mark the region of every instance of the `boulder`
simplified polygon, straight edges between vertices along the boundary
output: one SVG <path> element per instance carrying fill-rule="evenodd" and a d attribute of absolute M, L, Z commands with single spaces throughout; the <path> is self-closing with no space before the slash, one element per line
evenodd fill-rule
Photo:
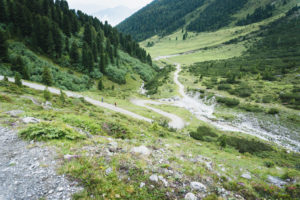
<path fill-rule="evenodd" d="M 185 200 L 197 200 L 197 197 L 192 193 L 187 193 L 185 196 Z"/>
<path fill-rule="evenodd" d="M 279 187 L 284 187 L 282 186 L 289 184 L 287 182 L 280 179 L 281 178 L 274 177 L 269 175 L 267 178 L 267 181 L 270 183 Z"/>
<path fill-rule="evenodd" d="M 151 152 L 147 147 L 143 146 L 138 146 L 140 147 L 136 147 L 132 148 L 131 152 L 138 154 L 146 155 L 146 156 L 151 154 Z"/>
<path fill-rule="evenodd" d="M 20 110 L 11 110 L 13 111 L 9 111 L 5 113 L 9 115 L 12 117 L 18 117 L 18 115 L 20 115 L 24 113 L 24 111 Z"/>
<path fill-rule="evenodd" d="M 241 177 L 246 179 L 251 180 L 252 177 L 251 177 L 250 173 L 245 173 L 241 175 Z"/>
<path fill-rule="evenodd" d="M 206 186 L 199 182 L 191 182 L 191 184 L 190 185 L 193 190 L 204 192 L 206 191 Z"/>
<path fill-rule="evenodd" d="M 40 123 L 40 120 L 33 117 L 27 117 L 22 119 L 23 123 L 27 124 L 34 123 Z"/>
<path fill-rule="evenodd" d="M 154 174 L 149 177 L 150 181 L 154 182 L 158 182 L 158 176 L 155 174 Z"/>

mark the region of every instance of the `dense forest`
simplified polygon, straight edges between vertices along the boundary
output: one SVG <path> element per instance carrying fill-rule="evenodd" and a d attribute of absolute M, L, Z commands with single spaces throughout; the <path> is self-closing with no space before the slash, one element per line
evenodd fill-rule
<path fill-rule="evenodd" d="M 149 5 L 142 9 L 126 20 L 117 26 L 118 30 L 124 33 L 133 35 L 134 39 L 141 41 L 146 39 L 157 34 L 162 35 L 171 33 L 181 27 L 186 23 L 183 17 L 196 9 L 204 4 L 205 0 L 161 0 L 159 1 L 155 1 Z"/>
<path fill-rule="evenodd" d="M 249 0 L 216 0 L 207 7 L 202 13 L 187 26 L 187 30 L 190 31 L 200 32 L 207 31 L 213 31 L 225 26 L 229 24 L 232 20 L 231 15 L 240 10 L 248 1 Z"/>
<path fill-rule="evenodd" d="M 20 73 L 23 79 L 29 79 L 37 73 L 41 74 L 43 70 L 35 71 L 26 65 L 25 58 L 30 60 L 33 56 L 33 52 L 51 59 L 55 63 L 63 67 L 67 67 L 83 73 L 93 78 L 99 78 L 102 74 L 110 76 L 114 76 L 110 66 L 119 66 L 123 62 L 119 54 L 119 50 L 123 51 L 136 58 L 148 65 L 152 65 L 152 61 L 151 56 L 134 41 L 130 36 L 120 33 L 106 22 L 102 23 L 96 18 L 87 15 L 82 12 L 69 9 L 67 1 L 63 0 L 28 0 L 0 0 L 0 58 L 2 63 L 11 64 L 11 70 Z M 15 43 L 11 44 L 11 41 L 19 41 L 32 51 L 25 52 Z M 7 52 L 13 47 L 13 54 L 20 50 L 19 55 L 13 58 Z M 57 69 L 52 72 L 55 73 Z"/>
<path fill-rule="evenodd" d="M 287 13 L 286 16 L 264 27 L 259 32 L 255 33 L 262 38 L 259 42 L 253 44 L 251 48 L 240 57 L 217 61 L 209 61 L 195 64 L 189 69 L 191 73 L 197 76 L 216 77 L 221 77 L 227 80 L 219 83 L 212 81 L 206 86 L 209 88 L 216 86 L 221 90 L 226 90 L 232 94 L 243 97 L 248 97 L 251 95 L 252 91 L 247 84 L 241 84 L 240 80 L 244 77 L 257 77 L 257 81 L 260 79 L 273 82 L 283 79 L 291 72 L 295 72 L 299 69 L 300 61 L 300 23 L 299 19 L 300 7 L 296 6 Z M 276 97 L 268 98 L 268 101 L 276 101 L 276 99 L 282 103 L 288 106 L 296 109 L 300 109 L 300 86 L 299 77 L 292 81 L 293 87 L 289 90 L 283 91 Z M 242 85 L 243 87 L 238 87 L 234 90 L 232 89 L 234 85 Z M 218 79 L 212 78 L 213 81 Z"/>

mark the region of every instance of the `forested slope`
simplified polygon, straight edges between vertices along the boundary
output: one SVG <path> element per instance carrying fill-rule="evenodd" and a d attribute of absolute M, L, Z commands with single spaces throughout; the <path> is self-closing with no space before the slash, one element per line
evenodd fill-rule
<path fill-rule="evenodd" d="M 48 66 L 59 82 L 85 82 L 88 86 L 88 79 L 100 79 L 102 75 L 106 75 L 112 80 L 119 83 L 126 83 L 125 78 L 129 63 L 125 57 L 120 55 L 119 51 L 124 51 L 132 57 L 137 58 L 141 69 L 138 70 L 144 79 L 150 79 L 155 72 L 151 66 L 152 65 L 151 56 L 127 35 L 120 33 L 114 28 L 108 24 L 100 22 L 98 19 L 87 15 L 80 11 L 70 10 L 67 1 L 63 0 L 33 0 L 0 0 L 0 47 L 1 73 L 7 75 L 11 75 L 15 72 L 20 73 L 24 79 L 40 81 L 43 69 Z M 62 75 L 62 71 L 60 67 L 68 68 L 86 75 L 88 77 L 82 77 L 81 80 L 77 80 L 72 73 L 66 73 Z M 60 79 L 66 78 L 72 76 L 72 79 L 65 81 Z M 143 71 L 151 71 L 148 77 Z M 68 89 L 73 89 L 71 86 L 63 85 Z"/>

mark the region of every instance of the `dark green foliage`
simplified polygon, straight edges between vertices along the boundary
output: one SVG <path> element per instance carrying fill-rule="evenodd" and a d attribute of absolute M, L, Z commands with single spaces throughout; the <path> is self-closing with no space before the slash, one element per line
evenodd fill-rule
<path fill-rule="evenodd" d="M 75 42 L 73 42 L 71 47 L 70 54 L 71 63 L 74 64 L 78 64 L 80 60 L 80 55 L 77 43 Z"/>
<path fill-rule="evenodd" d="M 268 161 L 264 162 L 264 164 L 267 168 L 271 168 L 275 166 L 275 164 L 271 161 Z"/>
<path fill-rule="evenodd" d="M 240 20 L 235 24 L 239 26 L 247 25 L 249 24 L 258 22 L 268 18 L 272 16 L 273 12 L 273 11 L 275 8 L 276 7 L 268 3 L 268 5 L 264 7 L 260 7 L 255 10 L 250 16 L 249 13 L 245 19 L 242 19 Z"/>
<path fill-rule="evenodd" d="M 117 138 L 124 139 L 128 139 L 132 138 L 132 134 L 124 125 L 117 123 L 111 122 L 113 123 L 107 123 L 103 124 L 103 128 L 109 135 L 114 137 Z"/>
<path fill-rule="evenodd" d="M 175 68 L 175 67 L 171 65 L 169 65 L 159 70 L 156 76 L 149 82 L 145 84 L 145 88 L 147 89 L 147 94 L 150 95 L 156 94 L 159 87 L 166 83 L 169 77 L 169 74 L 176 69 Z"/>
<path fill-rule="evenodd" d="M 104 89 L 104 86 L 101 78 L 98 82 L 98 87 L 97 85 L 98 89 L 99 91 L 100 89 L 100 91 Z"/>
<path fill-rule="evenodd" d="M 240 138 L 232 136 L 228 136 L 226 140 L 227 145 L 231 146 L 235 148 L 241 153 L 245 153 L 247 152 L 253 154 L 265 151 L 273 151 L 272 147 L 269 145 L 265 143 L 252 139 L 251 140 L 243 138 Z"/>
<path fill-rule="evenodd" d="M 30 140 L 44 141 L 51 140 L 61 139 L 74 140 L 86 138 L 84 136 L 76 132 L 72 129 L 65 126 L 65 125 L 53 123 L 43 122 L 38 124 L 32 125 L 27 128 L 23 130 L 19 133 L 21 137 Z"/>
<path fill-rule="evenodd" d="M 279 114 L 279 110 L 276 108 L 272 108 L 268 110 L 268 114 L 273 114 L 271 115 Z"/>
<path fill-rule="evenodd" d="M 250 97 L 253 92 L 252 88 L 248 85 L 244 83 L 242 84 L 240 84 L 237 88 L 230 92 L 231 93 L 241 97 Z"/>
<path fill-rule="evenodd" d="M 7 60 L 8 51 L 7 38 L 6 34 L 1 29 L 0 31 L 0 61 L 4 61 Z"/>
<path fill-rule="evenodd" d="M 199 16 L 187 26 L 187 30 L 192 31 L 200 32 L 207 31 L 213 31 L 218 29 L 227 25 L 231 22 L 231 15 L 235 13 L 241 9 L 248 1 L 249 0 L 216 0 L 209 4 L 207 8 L 202 12 L 201 12 Z"/>
<path fill-rule="evenodd" d="M 218 90 L 223 90 L 227 91 L 232 89 L 232 86 L 229 84 L 222 84 L 218 85 Z"/>
<path fill-rule="evenodd" d="M 203 0 L 161 0 L 159 1 L 154 1 L 150 4 L 133 15 L 127 19 L 117 26 L 118 30 L 126 34 L 133 35 L 134 39 L 141 41 L 152 36 L 156 34 L 163 35 L 170 33 L 174 31 L 179 28 L 185 24 L 185 16 L 199 7 L 202 6 L 205 1 Z"/>
<path fill-rule="evenodd" d="M 226 105 L 230 107 L 238 106 L 240 103 L 241 102 L 237 99 L 225 97 L 217 97 L 216 99 L 218 103 L 221 103 Z"/>
<path fill-rule="evenodd" d="M 44 67 L 42 77 L 42 81 L 45 85 L 50 86 L 54 85 L 53 84 L 53 77 L 51 72 L 49 68 L 50 67 Z"/>
<path fill-rule="evenodd" d="M 218 134 L 217 134 L 210 128 L 206 126 L 199 126 L 196 131 L 197 132 L 190 132 L 190 136 L 195 139 L 198 140 L 202 140 L 202 141 L 206 140 L 210 138 L 218 137 Z"/>
<path fill-rule="evenodd" d="M 263 112 L 264 110 L 263 108 L 257 105 L 253 104 L 243 104 L 245 105 L 240 105 L 239 108 L 249 112 Z"/>
<path fill-rule="evenodd" d="M 22 86 L 22 82 L 21 78 L 22 80 L 20 73 L 16 72 L 15 75 L 14 80 L 15 78 L 15 84 L 20 87 Z"/>
<path fill-rule="evenodd" d="M 51 101 L 52 97 L 52 95 L 48 89 L 49 88 L 45 88 L 44 93 L 44 97 L 46 101 Z"/>
<path fill-rule="evenodd" d="M 222 136 L 218 139 L 219 144 L 222 148 L 226 148 L 227 144 L 227 137 L 224 135 Z"/>
<path fill-rule="evenodd" d="M 99 78 L 95 73 L 98 69 L 100 57 L 104 58 L 101 62 L 105 63 L 100 71 L 105 72 L 105 68 L 108 64 L 107 54 L 113 64 L 118 57 L 118 50 L 122 50 L 141 61 L 150 65 L 152 64 L 151 57 L 136 42 L 132 40 L 130 36 L 123 35 L 107 23 L 103 24 L 96 18 L 85 14 L 80 11 L 70 10 L 67 1 L 61 0 L 54 2 L 50 0 L 24 0 L 20 1 L 14 0 L 0 0 L 0 22 L 3 26 L 6 32 L 10 33 L 12 39 L 20 41 L 33 51 L 40 55 L 49 57 L 55 63 L 63 67 L 71 67 L 77 71 L 84 73 L 94 78 Z M 0 60 L 6 61 L 7 55 L 7 51 L 6 38 L 2 37 L 4 35 L 1 26 L 0 41 Z M 36 79 L 36 73 L 34 78 L 30 77 L 30 74 L 33 70 L 25 65 L 23 70 L 12 70 L 20 72 L 24 79 Z M 106 48 L 102 46 L 104 41 L 110 41 L 111 45 Z M 84 34 L 78 31 L 84 27 Z M 80 53 L 82 49 L 82 59 Z M 72 42 L 71 46 L 68 42 Z"/>

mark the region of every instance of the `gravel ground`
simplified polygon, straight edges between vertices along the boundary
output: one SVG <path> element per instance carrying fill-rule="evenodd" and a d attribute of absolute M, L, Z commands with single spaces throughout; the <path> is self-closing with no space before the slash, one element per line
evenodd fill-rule
<path fill-rule="evenodd" d="M 56 172 L 56 167 L 58 166 L 58 162 L 55 158 L 55 150 L 48 147 L 44 147 L 42 143 L 30 143 L 22 140 L 18 137 L 16 132 L 0 126 L 0 200 L 33 200 L 42 198 L 52 200 L 65 199 L 63 200 L 71 199 L 71 195 L 83 189 L 77 185 L 78 183 L 69 181 L 64 175 L 58 175 Z"/>

